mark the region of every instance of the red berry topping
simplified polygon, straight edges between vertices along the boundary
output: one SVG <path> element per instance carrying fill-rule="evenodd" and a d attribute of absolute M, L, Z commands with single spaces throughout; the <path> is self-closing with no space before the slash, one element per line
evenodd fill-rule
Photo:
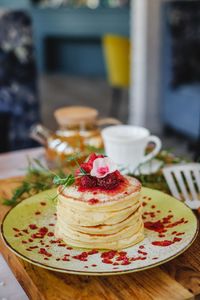
<path fill-rule="evenodd" d="M 94 160 L 98 158 L 102 158 L 106 156 L 102 155 L 99 155 L 101 154 L 97 155 L 94 153 L 92 153 L 89 157 L 87 161 L 87 163 L 93 165 Z"/>
<path fill-rule="evenodd" d="M 82 174 L 81 169 L 85 171 L 86 173 L 90 173 L 90 171 L 91 171 L 93 167 L 93 163 L 95 159 L 99 158 L 103 158 L 105 156 L 103 155 L 97 155 L 94 153 L 92 153 L 89 157 L 87 161 L 81 164 L 79 169 L 76 171 L 76 175 L 80 175 L 81 172 Z"/>
<path fill-rule="evenodd" d="M 81 187 L 88 188 L 98 187 L 97 186 L 97 180 L 96 178 L 89 175 L 85 175 L 87 176 L 82 176 L 80 179 L 80 183 L 79 183 Z"/>
<path fill-rule="evenodd" d="M 81 164 L 79 169 L 76 171 L 76 175 L 78 178 L 76 179 L 76 183 L 82 190 L 87 189 L 98 189 L 110 191 L 118 187 L 120 184 L 125 182 L 125 178 L 121 175 L 119 171 L 116 171 L 105 176 L 100 178 L 89 175 L 93 167 L 93 162 L 98 158 L 102 158 L 105 156 L 103 155 L 97 155 L 93 152 L 89 157 L 87 161 Z M 83 175 L 83 171 L 87 173 L 88 174 Z"/>
<path fill-rule="evenodd" d="M 112 173 L 111 173 L 106 176 L 102 178 L 98 178 L 97 180 L 98 184 L 98 186 L 103 188 L 107 190 L 111 190 L 118 186 L 121 182 L 122 180 L 122 176 L 118 174 L 120 172 L 116 171 Z"/>
<path fill-rule="evenodd" d="M 82 170 L 86 171 L 85 172 L 89 174 L 92 168 L 92 165 L 91 165 L 87 163 L 82 163 L 80 166 Z M 79 169 L 78 168 L 79 175 L 81 172 L 81 170 Z"/>
<path fill-rule="evenodd" d="M 111 173 L 106 176 L 102 178 L 99 178 L 93 177 L 89 175 L 83 176 L 78 179 L 76 183 L 82 188 L 98 188 L 106 190 L 111 190 L 119 186 L 124 180 L 123 176 L 117 171 Z"/>

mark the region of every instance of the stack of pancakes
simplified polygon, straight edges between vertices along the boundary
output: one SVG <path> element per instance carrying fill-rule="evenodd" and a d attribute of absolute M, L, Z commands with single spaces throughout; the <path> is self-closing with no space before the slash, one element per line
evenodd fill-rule
<path fill-rule="evenodd" d="M 64 189 L 64 191 L 61 185 L 58 189 L 57 216 L 56 232 L 55 233 L 58 238 L 60 238 L 69 245 L 77 247 L 93 249 L 122 249 L 133 245 L 141 241 L 144 237 L 143 231 L 142 210 L 140 200 L 141 184 L 134 178 L 126 176 L 127 182 L 126 186 L 121 190 L 115 193 L 100 191 L 79 191 L 78 187 L 75 184 Z"/>

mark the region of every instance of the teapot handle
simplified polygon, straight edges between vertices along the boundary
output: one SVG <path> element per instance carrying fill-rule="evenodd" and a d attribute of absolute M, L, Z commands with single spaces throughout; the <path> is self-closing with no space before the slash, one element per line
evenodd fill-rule
<path fill-rule="evenodd" d="M 118 125 L 123 123 L 117 119 L 113 118 L 103 118 L 98 120 L 97 121 L 97 125 L 99 126 L 110 125 L 108 124 L 113 125 Z"/>

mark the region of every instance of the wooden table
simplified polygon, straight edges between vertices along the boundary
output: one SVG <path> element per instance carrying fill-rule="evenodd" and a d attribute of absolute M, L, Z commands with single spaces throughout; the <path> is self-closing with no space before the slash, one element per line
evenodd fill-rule
<path fill-rule="evenodd" d="M 1 240 L 0 250 L 13 271 L 16 277 L 24 289 L 31 300 L 78 300 L 76 299 L 98 300 L 109 299 L 107 300 L 126 299 L 128 300 L 133 299 L 145 300 L 149 299 L 174 300 L 194 299 L 196 295 L 200 295 L 200 233 L 193 245 L 184 253 L 170 262 L 166 263 L 161 266 L 146 271 L 124 275 L 120 275 L 107 277 L 87 276 L 80 276 L 64 274 L 56 272 L 49 271 L 33 265 L 19 258 L 8 249 Z M 12 188 L 18 184 L 20 179 L 6 179 L 0 181 L 0 194 L 7 197 L 11 192 Z M 25 155 L 29 153 L 28 151 L 23 151 L 19 153 L 9 154 L 9 158 L 14 160 L 16 165 L 15 155 L 17 155 L 19 165 L 24 163 L 25 159 Z M 0 203 L 0 221 L 9 208 Z M 0 157 L 0 172 L 5 167 L 6 155 Z"/>

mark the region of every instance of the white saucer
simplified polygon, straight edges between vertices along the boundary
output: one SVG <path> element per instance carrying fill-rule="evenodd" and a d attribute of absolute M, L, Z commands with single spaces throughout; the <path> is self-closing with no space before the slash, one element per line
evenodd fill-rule
<path fill-rule="evenodd" d="M 163 165 L 163 161 L 157 159 L 153 159 L 150 161 L 140 165 L 134 172 L 134 175 L 138 176 L 139 175 L 149 175 L 157 172 L 161 169 Z"/>

